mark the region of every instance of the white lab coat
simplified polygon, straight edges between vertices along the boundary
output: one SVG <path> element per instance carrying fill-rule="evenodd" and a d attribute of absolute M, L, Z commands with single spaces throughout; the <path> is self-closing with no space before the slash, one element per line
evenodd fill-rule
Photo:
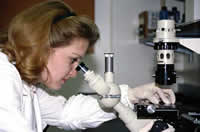
<path fill-rule="evenodd" d="M 68 130 L 81 129 L 96 127 L 102 123 L 108 120 L 115 118 L 115 115 L 112 113 L 107 113 L 102 110 L 99 106 L 97 100 L 92 97 L 83 95 L 73 96 L 67 100 L 61 96 L 50 96 L 47 92 L 40 88 L 36 88 L 35 86 L 31 86 L 27 85 L 24 81 L 22 81 L 19 73 L 13 64 L 8 61 L 7 57 L 4 53 L 0 52 L 0 132 L 41 132 L 47 125 L 51 125 L 56 126 L 60 128 Z M 122 102 L 128 105 L 128 100 L 126 95 L 128 87 L 123 86 L 122 95 Z"/>

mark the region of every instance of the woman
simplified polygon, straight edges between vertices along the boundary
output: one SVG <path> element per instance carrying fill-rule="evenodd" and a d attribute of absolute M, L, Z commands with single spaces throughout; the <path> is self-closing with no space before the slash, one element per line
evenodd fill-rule
<path fill-rule="evenodd" d="M 97 126 L 103 122 L 115 118 L 115 114 L 104 112 L 99 106 L 96 100 L 91 97 L 81 95 L 73 96 L 68 100 L 61 96 L 51 96 L 42 89 L 37 87 L 40 83 L 46 85 L 49 89 L 58 90 L 70 77 L 75 77 L 77 73 L 75 69 L 79 63 L 81 58 L 85 55 L 88 49 L 94 45 L 99 38 L 99 34 L 97 26 L 92 21 L 85 17 L 76 15 L 70 7 L 63 2 L 54 0 L 40 3 L 22 12 L 15 17 L 14 17 L 9 26 L 7 33 L 3 33 L 0 38 L 1 45 L 0 60 L 0 81 L 2 93 L 0 91 L 0 132 L 41 132 L 47 125 L 51 125 L 68 130 L 71 129 L 83 129 Z M 133 89 L 123 87 L 122 96 L 126 98 L 121 101 L 126 104 L 130 101 L 134 103 L 141 99 L 148 99 L 154 103 L 158 103 L 161 98 L 166 103 L 175 103 L 175 98 L 173 93 L 171 90 L 165 91 L 158 88 L 151 84 Z M 163 94 L 167 94 L 170 98 L 168 98 Z M 157 94 L 156 96 L 151 96 Z"/>

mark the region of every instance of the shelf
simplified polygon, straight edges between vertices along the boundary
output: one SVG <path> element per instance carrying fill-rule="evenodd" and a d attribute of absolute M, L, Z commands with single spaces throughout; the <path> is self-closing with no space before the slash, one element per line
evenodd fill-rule
<path fill-rule="evenodd" d="M 193 21 L 189 22 L 176 25 L 176 29 L 177 31 L 176 36 L 179 37 L 196 38 L 200 38 L 200 20 L 195 20 L 197 21 Z"/>

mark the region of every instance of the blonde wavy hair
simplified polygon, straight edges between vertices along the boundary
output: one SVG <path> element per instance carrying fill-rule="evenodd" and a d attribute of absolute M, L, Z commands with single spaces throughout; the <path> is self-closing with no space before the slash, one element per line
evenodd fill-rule
<path fill-rule="evenodd" d="M 15 62 L 18 70 L 21 76 L 22 80 L 26 81 L 29 84 L 35 84 L 39 81 L 41 73 L 46 67 L 49 55 L 52 48 L 60 47 L 69 45 L 71 41 L 75 38 L 83 38 L 89 41 L 89 47 L 94 45 L 99 38 L 99 32 L 97 27 L 92 20 L 84 16 L 77 16 L 73 11 L 67 4 L 62 1 L 58 0 L 53 0 L 49 1 L 46 1 L 35 5 L 25 10 L 14 17 L 11 22 L 9 26 L 8 31 L 0 34 L 0 42 L 4 44 L 0 44 L 1 51 L 5 53 L 8 57 L 10 62 Z"/>

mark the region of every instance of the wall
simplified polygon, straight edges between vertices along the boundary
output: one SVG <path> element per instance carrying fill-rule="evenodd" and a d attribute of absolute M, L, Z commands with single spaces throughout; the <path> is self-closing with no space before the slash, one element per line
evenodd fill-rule
<path fill-rule="evenodd" d="M 20 0 L 16 1 L 10 0 L 2 0 L 0 6 L 0 18 L 2 18 L 4 19 L 1 19 L 0 24 L 0 29 L 7 27 L 9 22 L 10 22 L 10 21 L 16 14 L 20 12 L 24 9 L 29 7 L 34 4 L 35 4 L 39 2 L 44 0 L 26 0 L 28 1 Z"/>
<path fill-rule="evenodd" d="M 200 19 L 200 13 L 199 15 L 200 10 L 199 6 L 200 8 L 200 1 L 198 0 L 185 0 L 185 4 L 186 18 L 186 22 L 191 22 L 192 20 L 196 20 Z"/>
<path fill-rule="evenodd" d="M 21 0 L 14 1 L 12 0 L 2 0 L 0 6 L 0 18 L 4 18 L 0 20 L 0 30 L 7 27 L 11 19 L 18 13 L 27 8 L 28 8 L 34 4 L 38 3 L 46 0 L 25 0 L 27 1 Z M 77 1 L 71 0 L 63 0 L 67 3 L 75 10 L 77 14 L 87 14 L 89 16 L 93 19 L 94 19 L 94 0 L 83 0 L 85 1 L 79 0 L 75 0 Z"/>
<path fill-rule="evenodd" d="M 158 11 L 160 8 L 160 1 L 158 0 L 139 0 L 141 1 L 133 0 L 128 0 L 124 1 L 118 0 L 113 0 L 113 7 L 112 11 L 113 17 L 112 22 L 113 44 L 112 42 L 113 46 L 114 53 L 116 53 L 115 58 L 116 66 L 115 64 L 116 79 L 117 83 L 121 84 L 122 83 L 128 84 L 133 87 L 134 87 L 141 84 L 147 83 L 153 81 L 152 74 L 153 76 L 154 56 L 154 52 L 153 48 L 139 43 L 138 40 L 138 34 L 137 36 L 138 28 L 138 14 L 145 10 L 151 10 Z"/>

